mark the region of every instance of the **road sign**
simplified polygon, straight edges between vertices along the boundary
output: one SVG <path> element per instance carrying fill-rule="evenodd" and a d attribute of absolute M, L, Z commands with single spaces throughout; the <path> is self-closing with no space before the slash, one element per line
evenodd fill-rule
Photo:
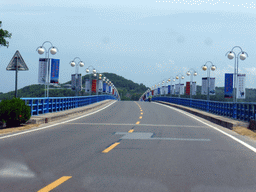
<path fill-rule="evenodd" d="M 17 70 L 20 71 L 24 71 L 29 70 L 21 55 L 18 50 L 17 50 L 11 60 L 6 69 L 6 70 L 10 71 L 8 70 L 14 70 L 14 71 L 16 70 L 16 66 L 17 66 Z"/>

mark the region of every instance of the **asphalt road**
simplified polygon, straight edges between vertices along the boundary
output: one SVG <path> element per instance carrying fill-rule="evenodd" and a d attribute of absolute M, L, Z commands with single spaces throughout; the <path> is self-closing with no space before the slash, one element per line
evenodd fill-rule
<path fill-rule="evenodd" d="M 96 113 L 76 120 L 53 126 L 40 130 L 6 138 L 0 137 L 0 191 L 22 191 L 27 192 L 38 191 L 42 192 L 49 191 L 58 192 L 74 191 L 78 192 L 82 191 L 137 192 L 188 191 L 197 192 L 206 191 L 227 192 L 256 191 L 256 153 L 228 136 L 223 134 L 212 127 L 176 110 L 154 103 L 120 101 L 113 104 L 107 108 Z"/>

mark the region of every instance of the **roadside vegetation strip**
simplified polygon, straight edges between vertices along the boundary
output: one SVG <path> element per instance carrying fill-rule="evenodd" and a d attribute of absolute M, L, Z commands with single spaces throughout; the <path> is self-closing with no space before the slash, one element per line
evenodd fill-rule
<path fill-rule="evenodd" d="M 177 109 L 173 107 L 158 103 L 154 103 L 156 104 L 167 107 L 168 108 L 175 110 L 188 116 L 208 126 L 216 130 L 217 131 L 218 131 L 234 140 L 243 145 L 252 151 L 256 153 L 256 148 L 255 148 L 252 146 L 237 138 L 221 130 L 216 127 L 205 122 L 199 119 L 193 115 L 192 115 L 187 112 L 185 112 L 179 109 Z"/>
<path fill-rule="evenodd" d="M 58 186 L 71 178 L 73 177 L 71 176 L 64 176 L 59 179 L 50 184 L 43 188 L 38 191 L 39 192 L 48 192 L 57 187 Z"/>
<path fill-rule="evenodd" d="M 107 153 L 117 146 L 118 145 L 121 143 L 117 142 L 113 144 L 109 147 L 102 151 L 102 153 Z"/>
<path fill-rule="evenodd" d="M 92 112 L 88 114 L 83 115 L 69 120 L 58 123 L 57 123 L 43 127 L 38 128 L 25 131 L 12 134 L 0 137 L 0 139 L 3 139 L 13 137 L 15 136 L 24 134 L 36 131 L 45 129 L 56 126 L 57 125 L 59 125 L 67 123 L 81 118 L 94 114 L 103 110 L 115 103 L 118 101 L 115 101 L 106 106 L 96 111 Z"/>

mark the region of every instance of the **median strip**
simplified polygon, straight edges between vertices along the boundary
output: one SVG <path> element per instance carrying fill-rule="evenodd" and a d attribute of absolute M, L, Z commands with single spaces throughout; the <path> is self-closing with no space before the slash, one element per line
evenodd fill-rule
<path fill-rule="evenodd" d="M 111 145 L 111 146 L 107 148 L 103 151 L 101 152 L 103 153 L 107 153 L 118 145 L 121 144 L 117 142 Z"/>
<path fill-rule="evenodd" d="M 55 188 L 69 179 L 73 177 L 71 176 L 64 176 L 59 179 L 50 184 L 43 188 L 38 191 L 39 192 L 48 192 Z"/>

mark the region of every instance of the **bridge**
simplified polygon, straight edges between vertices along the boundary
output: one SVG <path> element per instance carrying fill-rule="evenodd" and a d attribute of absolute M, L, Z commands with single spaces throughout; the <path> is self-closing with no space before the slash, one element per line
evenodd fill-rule
<path fill-rule="evenodd" d="M 55 101 L 47 100 L 30 102 L 38 112 L 31 111 L 35 114 L 31 118 L 39 118 L 47 115 L 53 117 L 71 110 L 75 115 L 60 116 L 54 121 L 40 124 L 40 126 L 30 129 L 0 136 L 0 151 L 1 155 L 0 162 L 0 181 L 1 191 L 119 191 L 197 191 L 255 191 L 256 187 L 255 164 L 256 154 L 256 142 L 246 137 L 239 135 L 231 130 L 218 125 L 203 118 L 166 104 L 169 102 L 166 97 L 162 97 L 162 101 L 156 97 L 153 102 L 147 102 L 119 101 L 115 98 L 108 96 L 97 100 L 95 95 L 90 104 L 87 97 L 76 101 L 81 104 L 71 105 L 71 101 L 59 99 Z M 59 102 L 48 110 L 43 110 L 47 105 L 43 103 Z M 77 106 L 66 110 L 64 106 Z"/>

